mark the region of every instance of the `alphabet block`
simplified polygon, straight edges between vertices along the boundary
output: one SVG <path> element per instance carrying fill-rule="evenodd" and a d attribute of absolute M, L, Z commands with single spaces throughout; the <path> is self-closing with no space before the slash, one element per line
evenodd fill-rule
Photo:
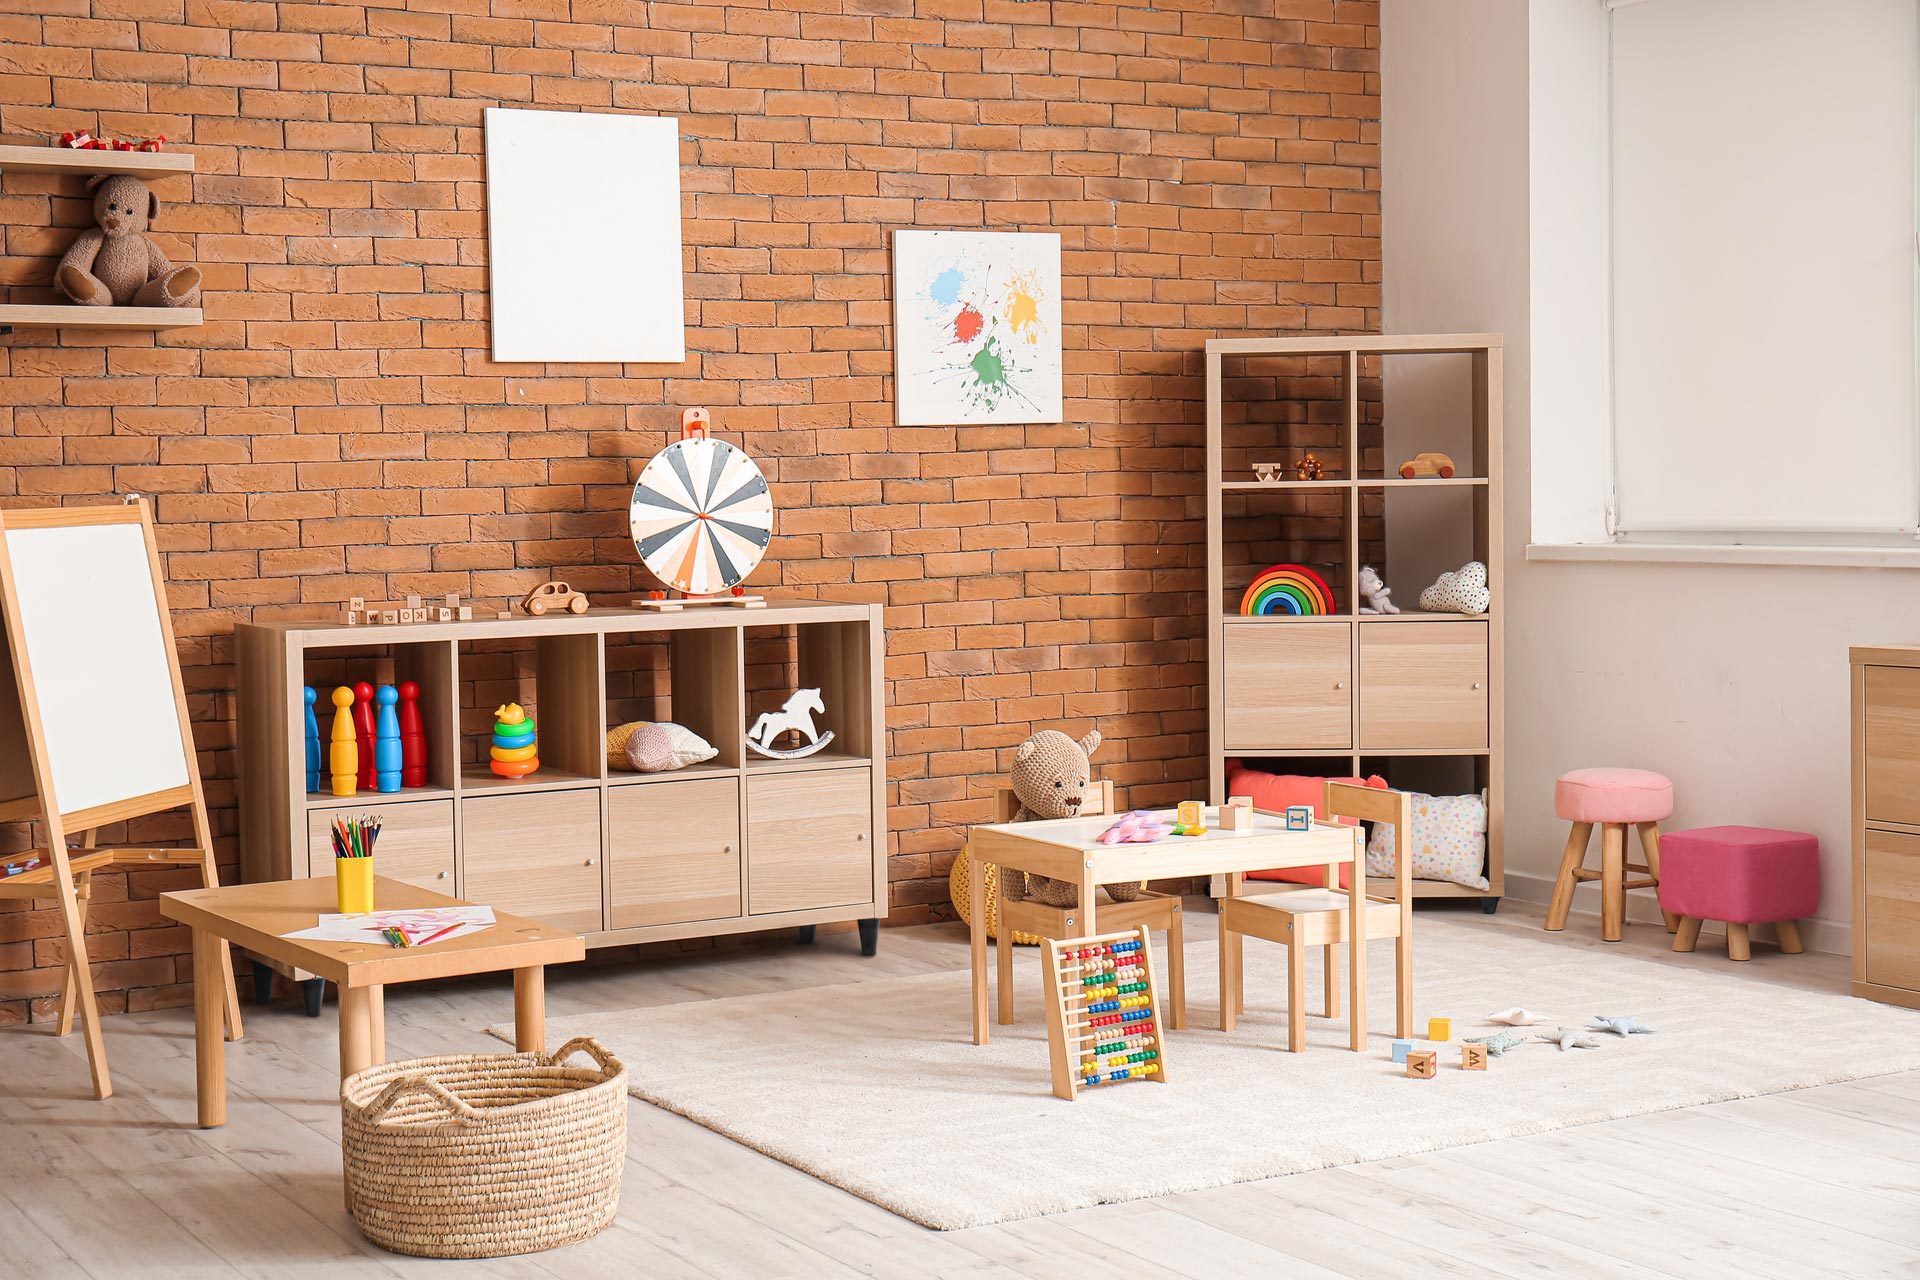
<path fill-rule="evenodd" d="M 1451 1019 L 1443 1017 L 1430 1018 L 1427 1039 L 1433 1041 L 1445 1042 L 1451 1039 Z"/>
<path fill-rule="evenodd" d="M 1462 1046 L 1460 1066 L 1464 1071 L 1487 1071 L 1488 1057 L 1486 1046 L 1479 1044 L 1466 1044 Z"/>
<path fill-rule="evenodd" d="M 1434 1078 L 1437 1068 L 1437 1053 L 1431 1050 L 1415 1050 L 1408 1053 L 1405 1066 L 1406 1075 L 1411 1078 L 1424 1079 Z"/>
<path fill-rule="evenodd" d="M 1254 826 L 1254 811 L 1251 797 L 1245 796 L 1230 797 L 1226 805 L 1221 806 L 1219 820 L 1221 828 L 1225 830 L 1252 830 Z"/>

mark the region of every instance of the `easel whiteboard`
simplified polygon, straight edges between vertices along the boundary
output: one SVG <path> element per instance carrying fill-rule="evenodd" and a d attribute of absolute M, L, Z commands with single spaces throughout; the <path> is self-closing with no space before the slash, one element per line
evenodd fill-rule
<path fill-rule="evenodd" d="M 58 527 L 7 528 L 3 531 L 12 584 L 5 607 L 18 619 L 42 733 L 53 801 L 64 814 L 187 787 L 190 779 L 167 628 L 162 625 L 162 602 L 142 523 L 131 521 Z"/>

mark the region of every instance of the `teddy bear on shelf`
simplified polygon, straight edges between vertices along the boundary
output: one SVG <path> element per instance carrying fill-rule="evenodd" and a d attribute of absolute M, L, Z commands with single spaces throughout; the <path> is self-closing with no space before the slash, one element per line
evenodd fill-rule
<path fill-rule="evenodd" d="M 1091 778 L 1090 757 L 1102 740 L 1096 729 L 1077 741 L 1055 730 L 1041 730 L 1017 746 L 1010 781 L 1018 803 L 1013 822 L 1077 816 L 1084 805 Z M 1031 899 L 1053 906 L 1070 907 L 1078 905 L 1078 886 L 1072 882 L 1000 868 L 1000 901 Z M 1146 886 L 1143 881 L 1104 885 L 1107 895 L 1117 903 L 1136 900 Z"/>
<path fill-rule="evenodd" d="M 201 274 L 197 266 L 174 266 L 158 246 L 144 234 L 158 211 L 158 201 L 142 180 L 129 175 L 99 175 L 89 180 L 96 226 L 82 233 L 56 266 L 54 282 L 58 291 L 77 304 L 99 306 L 191 307 L 199 303 Z"/>
<path fill-rule="evenodd" d="M 1359 579 L 1359 588 L 1363 603 L 1359 611 L 1362 614 L 1398 614 L 1401 609 L 1390 600 L 1391 588 L 1386 586 L 1376 570 L 1370 565 L 1363 565 Z"/>

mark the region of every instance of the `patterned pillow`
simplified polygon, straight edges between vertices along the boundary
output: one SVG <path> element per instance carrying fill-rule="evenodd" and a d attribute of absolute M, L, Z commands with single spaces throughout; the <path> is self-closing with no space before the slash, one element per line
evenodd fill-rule
<path fill-rule="evenodd" d="M 1434 796 L 1414 792 L 1410 794 L 1413 818 L 1411 874 L 1414 878 L 1445 881 L 1482 891 L 1490 887 L 1484 872 L 1488 820 L 1485 794 Z M 1395 837 L 1393 824 L 1377 823 L 1372 827 L 1367 850 L 1367 875 L 1386 878 L 1395 874 Z"/>
<path fill-rule="evenodd" d="M 713 759 L 717 754 L 716 748 L 684 726 L 668 722 L 629 722 L 609 730 L 607 734 L 608 763 L 611 770 L 657 772 L 673 770 Z"/>

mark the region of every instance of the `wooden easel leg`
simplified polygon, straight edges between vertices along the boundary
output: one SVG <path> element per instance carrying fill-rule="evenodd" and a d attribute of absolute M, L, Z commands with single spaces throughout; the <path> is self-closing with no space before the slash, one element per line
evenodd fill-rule
<path fill-rule="evenodd" d="M 63 968 L 61 993 L 55 1035 L 61 1037 L 71 1034 L 75 1011 L 74 997 L 79 975 L 69 955 L 69 963 Z M 92 871 L 85 871 L 76 876 L 76 894 L 81 922 L 84 930 L 90 907 L 91 881 Z M 83 843 L 92 844 L 90 831 L 83 839 Z"/>
<path fill-rule="evenodd" d="M 66 834 L 57 814 L 48 813 L 45 820 L 49 849 L 54 864 L 59 903 L 68 943 L 69 964 L 74 976 L 95 1097 L 102 1100 L 112 1095 L 112 1087 L 86 946 L 84 920 L 81 913 L 66 843 Z"/>
<path fill-rule="evenodd" d="M 239 1001 L 228 944 L 222 939 L 218 946 L 219 974 L 223 992 L 223 1003 L 227 1040 L 234 1041 L 241 1039 L 244 1034 Z M 199 798 L 196 784 L 196 801 L 189 806 L 193 821 L 196 841 L 201 851 L 203 883 L 209 888 L 218 887 L 219 881 L 212 834 L 203 799 Z"/>

